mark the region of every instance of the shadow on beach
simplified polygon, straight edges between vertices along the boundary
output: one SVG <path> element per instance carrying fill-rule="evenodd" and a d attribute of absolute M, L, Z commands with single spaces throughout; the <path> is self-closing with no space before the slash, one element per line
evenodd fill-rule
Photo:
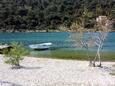
<path fill-rule="evenodd" d="M 31 69 L 29 70 L 34 69 L 41 69 L 43 67 L 27 67 L 23 66 L 22 69 L 26 69 L 28 70 Z"/>
<path fill-rule="evenodd" d="M 12 67 L 12 69 L 23 69 L 30 70 L 37 69 L 41 69 L 43 67 L 28 67 L 24 66 L 21 66 L 17 67 Z"/>
<path fill-rule="evenodd" d="M 0 85 L 2 86 L 6 85 L 11 86 L 24 86 L 22 85 L 11 82 L 5 81 L 1 81 L 0 79 Z"/>

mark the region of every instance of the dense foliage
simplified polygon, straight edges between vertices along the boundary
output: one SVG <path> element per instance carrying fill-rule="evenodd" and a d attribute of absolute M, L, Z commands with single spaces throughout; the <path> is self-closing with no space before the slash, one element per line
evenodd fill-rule
<path fill-rule="evenodd" d="M 90 28 L 94 27 L 95 19 L 98 15 L 109 15 L 110 18 L 113 19 L 115 18 L 115 0 L 0 0 L 0 30 L 3 31 L 9 31 L 13 32 L 18 31 L 27 31 L 32 30 L 30 31 L 43 30 L 47 31 L 52 30 L 58 30 L 58 28 L 61 24 L 62 25 L 69 27 L 74 21 L 82 19 L 84 16 L 85 20 L 85 27 Z M 87 14 L 88 12 L 88 16 L 84 15 L 85 13 Z"/>

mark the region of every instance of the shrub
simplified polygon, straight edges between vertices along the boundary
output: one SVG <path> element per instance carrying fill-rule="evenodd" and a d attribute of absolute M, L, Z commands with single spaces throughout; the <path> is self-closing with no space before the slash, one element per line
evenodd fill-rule
<path fill-rule="evenodd" d="M 19 42 L 13 42 L 12 44 L 11 42 L 12 49 L 11 47 L 10 51 L 6 50 L 2 53 L 4 53 L 5 63 L 13 65 L 12 66 L 12 68 L 20 68 L 21 66 L 20 65 L 20 61 L 24 59 L 24 57 L 22 57 L 28 53 L 28 51 L 22 46 L 24 45 L 17 43 Z"/>

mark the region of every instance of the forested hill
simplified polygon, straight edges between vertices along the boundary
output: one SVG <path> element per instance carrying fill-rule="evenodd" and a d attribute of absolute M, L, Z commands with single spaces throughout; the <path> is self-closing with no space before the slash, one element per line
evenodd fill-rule
<path fill-rule="evenodd" d="M 84 9 L 86 13 L 87 12 L 92 13 L 92 16 L 88 17 L 84 17 L 86 21 L 85 22 L 85 27 L 90 28 L 94 26 L 94 24 L 96 16 L 101 15 L 109 15 L 111 19 L 115 19 L 115 0 L 0 0 L 0 31 L 4 31 L 4 32 L 8 31 L 12 32 L 19 31 L 30 31 L 47 30 L 45 31 L 54 30 L 58 30 L 58 27 L 62 25 L 69 27 L 74 21 L 78 20 L 83 17 Z"/>

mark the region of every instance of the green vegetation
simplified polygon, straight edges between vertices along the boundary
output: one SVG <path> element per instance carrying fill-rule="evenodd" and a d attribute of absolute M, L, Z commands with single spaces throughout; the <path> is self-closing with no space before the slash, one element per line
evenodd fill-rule
<path fill-rule="evenodd" d="M 27 31 L 36 31 L 43 30 L 41 31 L 60 30 L 59 27 L 59 26 L 63 26 L 70 27 L 72 23 L 76 21 L 76 20 L 80 22 L 84 19 L 84 25 L 85 27 L 90 29 L 94 28 L 95 24 L 95 19 L 97 16 L 102 15 L 109 16 L 110 19 L 115 19 L 115 0 L 0 0 L 0 31 L 6 32 L 14 32 L 18 31 L 22 32 Z"/>
<path fill-rule="evenodd" d="M 24 57 L 23 56 L 27 54 L 27 50 L 23 48 L 24 47 L 20 44 L 16 42 L 12 42 L 14 43 L 11 43 L 12 49 L 11 47 L 10 51 L 6 50 L 4 52 L 5 63 L 13 65 L 12 66 L 12 68 L 20 68 L 20 61 L 23 60 Z"/>
<path fill-rule="evenodd" d="M 32 56 L 39 57 L 55 58 L 58 59 L 71 59 L 75 60 L 73 59 L 78 60 L 88 60 L 89 62 L 89 59 L 94 59 L 96 52 L 92 52 L 94 51 L 88 53 L 88 57 L 87 54 L 87 53 L 84 49 L 83 51 L 81 50 L 62 50 L 58 49 L 60 50 L 56 49 L 58 50 L 52 50 L 49 52 L 45 51 L 43 52 L 37 51 L 35 52 L 34 50 L 34 53 L 31 53 Z M 101 52 L 102 59 L 101 57 L 102 61 L 115 61 L 115 57 L 114 59 L 115 55 L 114 52 L 103 52 L 102 54 Z"/>

